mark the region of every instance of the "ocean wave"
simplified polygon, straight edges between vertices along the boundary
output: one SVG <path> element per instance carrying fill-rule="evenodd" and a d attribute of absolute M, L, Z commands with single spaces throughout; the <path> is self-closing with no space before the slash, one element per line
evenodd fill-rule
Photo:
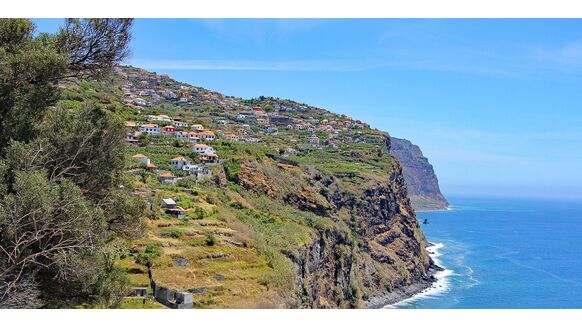
<path fill-rule="evenodd" d="M 436 243 L 426 248 L 429 255 L 433 260 L 435 264 L 443 269 L 443 270 L 435 272 L 436 281 L 429 287 L 421 292 L 418 293 L 409 298 L 394 304 L 386 306 L 385 308 L 400 308 L 420 299 L 427 298 L 431 298 L 441 294 L 449 290 L 450 288 L 450 277 L 457 274 L 452 270 L 445 267 L 443 265 L 439 258 L 442 254 L 439 250 L 446 246 L 442 243 Z"/>

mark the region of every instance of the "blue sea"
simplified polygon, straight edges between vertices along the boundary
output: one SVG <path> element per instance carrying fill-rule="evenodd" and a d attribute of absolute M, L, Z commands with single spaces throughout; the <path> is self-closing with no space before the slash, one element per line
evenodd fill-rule
<path fill-rule="evenodd" d="M 440 264 L 448 270 L 439 273 L 440 279 L 431 289 L 408 300 L 392 306 L 398 308 L 509 308 L 513 309 L 524 308 L 536 309 L 543 308 L 582 308 L 582 201 L 566 201 L 531 199 L 506 199 L 450 198 L 451 209 L 447 211 L 417 212 L 418 220 L 428 219 L 429 224 L 421 224 L 427 238 L 434 246 L 430 248 Z"/>

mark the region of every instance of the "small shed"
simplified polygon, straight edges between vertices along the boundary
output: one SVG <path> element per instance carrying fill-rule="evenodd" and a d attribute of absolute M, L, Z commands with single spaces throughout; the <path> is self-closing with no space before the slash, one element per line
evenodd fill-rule
<path fill-rule="evenodd" d="M 161 204 L 162 202 L 162 206 L 166 209 L 172 209 L 176 208 L 176 203 L 172 198 L 168 198 L 166 199 L 162 199 Z"/>

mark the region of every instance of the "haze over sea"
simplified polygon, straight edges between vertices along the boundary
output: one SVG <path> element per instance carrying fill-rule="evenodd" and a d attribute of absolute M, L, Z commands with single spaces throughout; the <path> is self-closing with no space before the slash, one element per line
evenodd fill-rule
<path fill-rule="evenodd" d="M 448 211 L 417 212 L 419 220 L 429 219 L 429 224 L 421 225 L 428 240 L 436 245 L 438 261 L 449 270 L 434 289 L 392 307 L 401 308 L 582 308 L 582 251 L 580 247 L 582 232 L 582 201 L 565 201 L 538 199 L 450 198 L 452 209 Z"/>

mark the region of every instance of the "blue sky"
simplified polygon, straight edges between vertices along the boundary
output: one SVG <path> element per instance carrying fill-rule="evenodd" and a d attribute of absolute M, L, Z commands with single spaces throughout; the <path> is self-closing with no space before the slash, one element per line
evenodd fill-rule
<path fill-rule="evenodd" d="M 374 127 L 417 143 L 434 166 L 445 195 L 477 194 L 506 196 L 582 197 L 582 20 L 470 20 L 385 19 L 378 20 L 325 19 L 321 20 L 256 20 L 252 19 L 230 20 L 201 19 L 140 20 L 135 23 L 131 48 L 133 53 L 128 63 L 162 73 L 167 73 L 179 80 L 240 97 L 275 96 L 304 102 L 367 121 Z M 62 20 L 35 20 L 40 31 L 54 31 Z"/>

